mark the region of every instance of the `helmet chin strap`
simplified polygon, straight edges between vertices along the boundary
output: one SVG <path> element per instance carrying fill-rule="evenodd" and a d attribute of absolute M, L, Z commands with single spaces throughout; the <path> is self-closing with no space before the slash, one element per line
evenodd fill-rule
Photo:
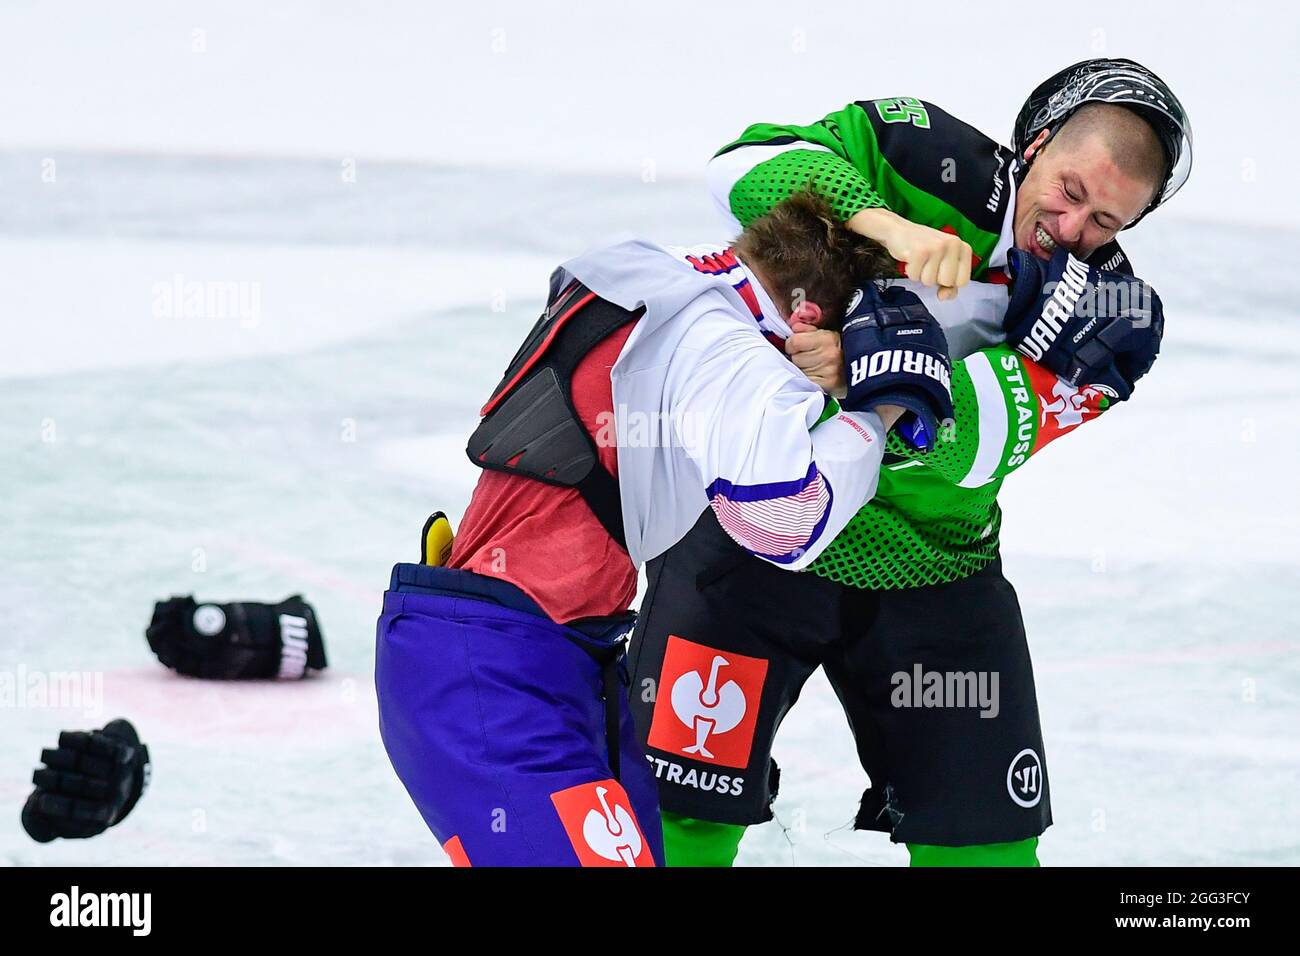
<path fill-rule="evenodd" d="M 1010 175 L 1018 190 L 1033 160 L 1025 160 L 1021 157 L 1017 157 L 1012 160 L 1011 164 Z"/>
<path fill-rule="evenodd" d="M 1133 227 L 1160 204 L 1160 192 L 1158 191 L 1156 196 L 1138 216 L 1118 231 L 1124 231 Z"/>

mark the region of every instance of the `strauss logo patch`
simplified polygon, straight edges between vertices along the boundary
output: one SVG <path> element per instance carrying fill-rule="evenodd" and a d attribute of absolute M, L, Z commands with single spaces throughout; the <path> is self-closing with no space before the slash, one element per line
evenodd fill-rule
<path fill-rule="evenodd" d="M 655 865 L 649 846 L 631 809 L 631 802 L 620 784 L 611 778 L 568 788 L 552 794 L 551 799 L 582 866 L 646 867 Z"/>
<path fill-rule="evenodd" d="M 669 689 L 656 700 L 648 742 L 651 747 L 707 763 L 743 769 L 748 763 L 768 661 L 712 648 L 671 635 L 667 646 L 659 687 Z"/>

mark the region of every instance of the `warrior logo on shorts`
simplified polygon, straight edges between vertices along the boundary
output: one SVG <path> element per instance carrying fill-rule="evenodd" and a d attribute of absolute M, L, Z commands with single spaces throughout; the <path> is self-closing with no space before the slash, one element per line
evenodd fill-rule
<path fill-rule="evenodd" d="M 718 650 L 670 635 L 666 650 L 659 687 L 668 689 L 667 697 L 660 693 L 656 701 L 648 742 L 650 746 L 704 762 L 743 769 L 748 764 L 762 688 L 768 664 L 766 660 Z"/>
<path fill-rule="evenodd" d="M 582 866 L 654 866 L 654 860 L 637 820 L 630 809 L 631 803 L 622 787 L 612 778 L 569 788 L 550 795 Z"/>
<path fill-rule="evenodd" d="M 1012 800 L 1021 807 L 1032 808 L 1041 801 L 1044 782 L 1040 758 L 1032 748 L 1026 748 L 1018 753 L 1009 766 L 1007 774 L 1007 788 Z"/>

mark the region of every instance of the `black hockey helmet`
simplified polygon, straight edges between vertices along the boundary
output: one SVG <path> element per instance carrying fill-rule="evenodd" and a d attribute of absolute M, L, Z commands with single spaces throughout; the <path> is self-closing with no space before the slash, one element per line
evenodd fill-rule
<path fill-rule="evenodd" d="M 1086 103 L 1109 103 L 1126 107 L 1136 112 L 1150 123 L 1166 153 L 1167 171 L 1163 187 L 1142 213 L 1124 228 L 1130 228 L 1179 190 L 1189 177 L 1192 161 L 1192 130 L 1185 110 L 1168 86 L 1155 74 L 1133 60 L 1118 58 L 1098 58 L 1079 62 L 1057 73 L 1034 89 L 1022 107 L 1015 121 L 1012 141 L 1017 157 L 1023 157 L 1026 148 L 1044 128 L 1050 128 L 1053 136 L 1069 116 Z"/>

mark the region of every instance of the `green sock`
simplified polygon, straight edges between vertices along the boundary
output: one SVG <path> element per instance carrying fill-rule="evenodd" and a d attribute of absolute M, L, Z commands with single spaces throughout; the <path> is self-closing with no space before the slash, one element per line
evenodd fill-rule
<path fill-rule="evenodd" d="M 745 831 L 746 826 L 710 822 L 683 816 L 666 811 L 661 811 L 666 863 L 668 867 L 728 867 L 732 865 L 738 852 L 738 844 Z"/>
<path fill-rule="evenodd" d="M 926 845 L 907 843 L 912 867 L 1033 867 L 1040 866 L 1036 856 L 1037 836 L 1025 840 L 1001 843 L 954 847 Z"/>

